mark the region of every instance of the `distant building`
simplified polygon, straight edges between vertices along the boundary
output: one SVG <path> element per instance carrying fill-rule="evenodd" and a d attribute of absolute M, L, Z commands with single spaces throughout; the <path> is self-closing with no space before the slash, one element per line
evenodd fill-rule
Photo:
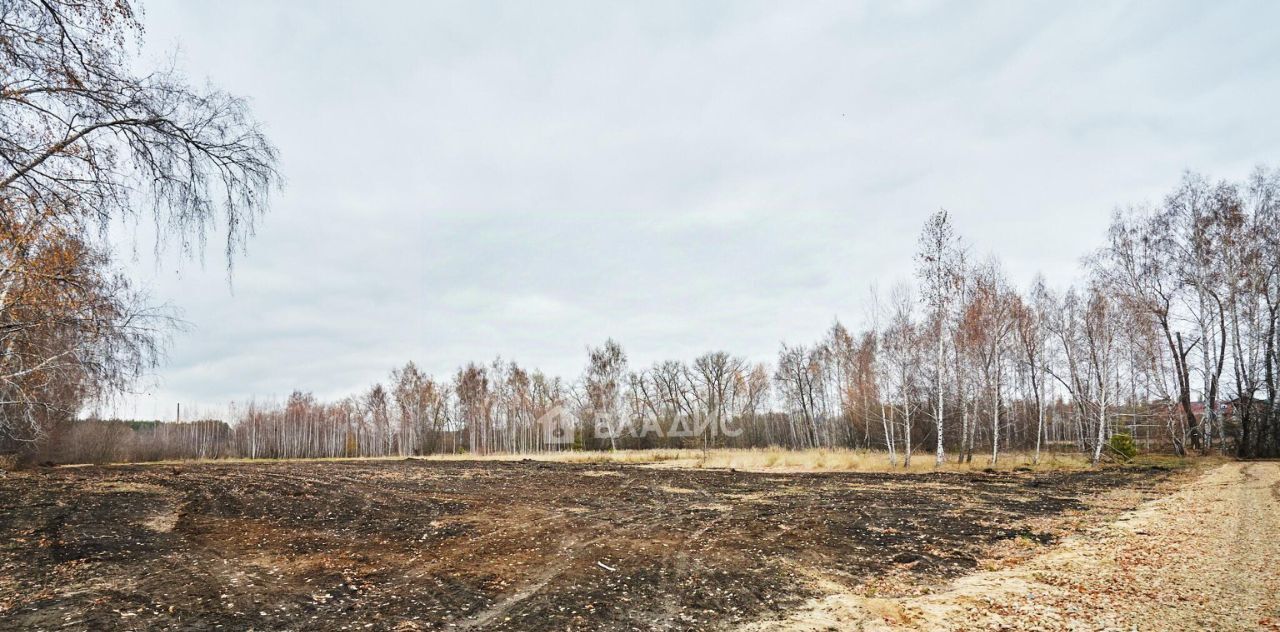
<path fill-rule="evenodd" d="M 1174 414 L 1180 418 L 1183 414 L 1182 406 L 1180 402 L 1161 399 L 1152 402 L 1151 407 L 1156 411 L 1163 411 Z M 1234 417 L 1235 407 L 1234 402 L 1226 401 L 1219 401 L 1216 408 L 1216 417 L 1221 420 Z M 1205 401 L 1193 401 L 1191 405 L 1191 412 L 1198 421 L 1203 420 L 1208 407 Z"/>

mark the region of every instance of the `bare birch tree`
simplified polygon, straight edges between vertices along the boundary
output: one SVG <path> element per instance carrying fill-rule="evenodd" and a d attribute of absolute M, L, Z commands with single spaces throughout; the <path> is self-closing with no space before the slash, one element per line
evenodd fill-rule
<path fill-rule="evenodd" d="M 160 231 L 157 251 L 172 241 L 186 254 L 201 250 L 210 231 L 222 231 L 228 260 L 252 231 L 256 219 L 267 207 L 269 193 L 280 183 L 275 150 L 261 132 L 242 99 L 214 89 L 195 89 L 173 68 L 135 75 L 135 46 L 143 31 L 132 4 L 126 0 L 14 0 L 0 3 L 0 227 L 13 242 L 0 250 L 0 322 L 5 340 L 0 366 L 4 405 L 0 407 L 0 437 L 24 435 L 14 426 L 53 411 L 65 419 L 87 398 L 119 392 L 154 362 L 166 319 L 147 319 L 148 311 L 124 279 L 115 273 L 104 233 L 109 221 L 150 216 Z M 41 276 L 49 254 L 74 248 L 77 266 L 70 275 Z M 59 390 L 33 388 L 29 377 L 41 372 L 58 376 Z M 37 284 L 49 298 L 41 307 L 31 304 Z"/>
<path fill-rule="evenodd" d="M 934 350 L 934 375 L 933 386 L 935 393 L 934 417 L 936 437 L 935 466 L 941 466 L 945 460 L 944 405 L 946 393 L 944 376 L 947 370 L 946 349 L 951 318 L 951 305 L 955 290 L 960 284 L 963 262 L 963 251 L 947 211 L 940 210 L 928 219 L 919 238 L 919 249 L 916 256 L 917 264 L 917 276 L 920 282 L 921 297 L 927 308 Z"/>

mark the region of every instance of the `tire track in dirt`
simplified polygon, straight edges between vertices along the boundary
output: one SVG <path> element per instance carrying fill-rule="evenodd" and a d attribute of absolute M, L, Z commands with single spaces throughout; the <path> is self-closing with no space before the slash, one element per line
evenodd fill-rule
<path fill-rule="evenodd" d="M 547 566 L 526 582 L 524 586 L 499 600 L 496 604 L 461 622 L 454 624 L 460 630 L 469 630 L 486 626 L 511 612 L 521 604 L 537 594 L 568 570 L 578 560 L 574 553 L 601 540 L 601 536 L 587 540 L 573 538 L 561 544 L 562 550 L 567 553 L 569 558 Z"/>

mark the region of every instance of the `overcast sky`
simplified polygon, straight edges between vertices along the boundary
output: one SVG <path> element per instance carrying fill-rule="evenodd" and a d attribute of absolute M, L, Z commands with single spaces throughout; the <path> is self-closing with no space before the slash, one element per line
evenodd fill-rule
<path fill-rule="evenodd" d="M 606 2 L 149 2 L 145 3 L 146 59 L 170 56 L 193 78 L 245 96 L 278 147 L 287 184 L 228 280 L 216 242 L 204 263 L 154 262 L 145 243 L 133 267 L 155 300 L 180 308 L 191 329 L 173 338 L 168 362 L 142 394 L 116 411 L 125 416 L 171 417 L 175 403 L 214 414 L 230 401 L 285 396 L 296 387 L 332 398 L 362 389 L 408 359 L 445 378 L 464 362 L 502 356 L 570 378 L 580 375 L 587 347 L 612 336 L 623 344 L 635 366 L 722 348 L 758 360 L 772 360 L 782 342 L 814 341 L 838 317 L 856 327 L 864 318 L 869 286 L 910 279 L 917 232 L 928 213 L 945 206 L 978 257 L 996 252 L 1020 286 L 1041 270 L 1056 284 L 1072 281 L 1081 255 L 1100 244 L 1110 213 L 1118 205 L 1158 199 L 1188 169 L 1239 179 L 1256 163 L 1280 163 L 1280 2 L 1004 3 Z"/>

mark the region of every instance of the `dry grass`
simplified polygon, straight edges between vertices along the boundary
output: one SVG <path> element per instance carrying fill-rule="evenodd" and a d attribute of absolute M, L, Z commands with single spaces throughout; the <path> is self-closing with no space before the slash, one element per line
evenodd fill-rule
<path fill-rule="evenodd" d="M 936 471 L 1009 470 L 1017 468 L 1030 468 L 1038 470 L 1064 470 L 1089 468 L 1089 461 L 1080 455 L 1043 453 L 1039 465 L 1032 465 L 1032 455 L 1028 453 L 1003 453 L 996 465 L 990 465 L 989 456 L 976 455 L 971 463 L 957 463 L 953 454 L 942 467 L 935 467 L 933 454 L 914 454 L 909 468 L 904 468 L 900 456 L 896 467 L 890 464 L 888 453 L 879 451 L 814 449 L 800 451 L 776 449 L 739 450 L 712 450 L 703 458 L 699 452 L 696 467 L 729 468 L 752 471 L 841 471 L 880 472 L 899 471 L 922 472 Z"/>
<path fill-rule="evenodd" d="M 879 451 L 831 449 L 791 450 L 772 448 L 768 449 L 715 449 L 704 452 L 696 449 L 619 450 L 615 451 L 568 451 L 531 454 L 494 454 L 488 455 L 450 454 L 408 458 L 430 461 L 507 461 L 530 460 L 562 463 L 651 465 L 660 467 L 734 469 L 747 471 L 795 472 L 847 471 L 860 472 L 884 472 L 977 471 L 991 469 L 1003 471 L 1019 468 L 1029 468 L 1041 471 L 1087 469 L 1090 463 L 1083 455 L 1067 453 L 1043 453 L 1039 464 L 1032 466 L 1032 454 L 1023 452 L 1002 453 L 997 465 L 991 466 L 988 455 L 976 455 L 970 464 L 957 463 L 953 454 L 941 468 L 935 468 L 933 454 L 918 453 L 913 456 L 910 468 L 903 469 L 900 455 L 896 468 L 890 465 L 887 452 Z M 298 459 L 302 461 L 359 461 L 402 460 L 406 457 L 366 457 L 362 458 L 332 458 Z M 1187 465 L 1188 460 L 1152 456 L 1139 458 L 1141 463 L 1154 459 L 1167 466 Z M 249 462 L 249 459 L 219 459 L 217 463 Z"/>
<path fill-rule="evenodd" d="M 648 464 L 679 460 L 692 461 L 702 454 L 698 450 L 656 449 L 651 450 L 583 451 L 570 451 L 535 453 L 499 453 L 483 455 L 464 453 L 405 457 L 401 456 L 367 457 L 318 457 L 291 459 L 265 459 L 231 458 L 153 461 L 133 464 L 160 465 L 177 465 L 198 462 L 226 464 L 245 463 L 287 462 L 364 462 L 413 460 L 434 461 L 513 461 L 528 460 L 567 463 L 598 464 L 616 463 L 623 464 Z M 81 467 L 84 465 L 64 465 L 63 467 Z M 130 465 L 125 462 L 115 465 Z"/>

